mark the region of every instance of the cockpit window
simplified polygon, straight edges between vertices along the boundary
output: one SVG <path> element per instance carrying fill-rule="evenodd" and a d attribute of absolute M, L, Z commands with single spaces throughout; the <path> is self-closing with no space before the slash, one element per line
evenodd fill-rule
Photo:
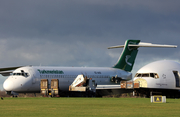
<path fill-rule="evenodd" d="M 149 73 L 144 73 L 143 72 L 142 77 L 149 77 Z"/>
<path fill-rule="evenodd" d="M 137 74 L 137 77 L 141 77 L 143 75 L 141 74 Z"/>
<path fill-rule="evenodd" d="M 157 78 L 155 79 L 159 78 L 158 74 L 157 73 L 153 74 L 156 76 L 153 78 Z"/>
<path fill-rule="evenodd" d="M 17 73 L 18 76 L 23 75 L 21 73 Z"/>
<path fill-rule="evenodd" d="M 28 77 L 30 75 L 27 73 L 24 72 L 20 73 L 14 73 L 11 75 L 16 76 L 23 76 Z"/>
<path fill-rule="evenodd" d="M 155 77 L 154 73 L 150 73 L 150 77 L 154 77 L 153 78 Z"/>
<path fill-rule="evenodd" d="M 148 77 L 155 78 L 155 79 L 159 78 L 158 74 L 156 73 L 136 73 L 135 77 Z"/>

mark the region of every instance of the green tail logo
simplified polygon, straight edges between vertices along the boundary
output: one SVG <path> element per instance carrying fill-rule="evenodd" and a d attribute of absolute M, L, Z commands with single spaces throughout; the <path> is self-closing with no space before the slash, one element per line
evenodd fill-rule
<path fill-rule="evenodd" d="M 118 61 L 117 62 L 113 67 L 114 68 L 116 68 L 131 72 L 132 69 L 136 58 L 136 56 L 138 52 L 138 47 L 130 46 L 128 45 L 131 44 L 135 45 L 139 44 L 140 40 L 127 40 L 125 43 L 125 44 L 122 54 L 121 52 L 121 56 L 120 56 Z"/>

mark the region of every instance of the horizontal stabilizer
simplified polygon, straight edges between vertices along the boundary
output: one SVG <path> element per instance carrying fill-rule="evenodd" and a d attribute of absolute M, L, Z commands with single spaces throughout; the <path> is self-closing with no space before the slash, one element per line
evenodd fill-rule
<path fill-rule="evenodd" d="M 145 43 L 141 42 L 138 44 L 128 44 L 129 47 L 138 47 L 136 48 L 141 47 L 157 47 L 170 48 L 175 48 L 178 46 L 176 45 L 163 45 L 159 44 Z M 107 49 L 119 48 L 122 48 L 126 45 L 118 45 L 116 46 L 112 46 Z"/>

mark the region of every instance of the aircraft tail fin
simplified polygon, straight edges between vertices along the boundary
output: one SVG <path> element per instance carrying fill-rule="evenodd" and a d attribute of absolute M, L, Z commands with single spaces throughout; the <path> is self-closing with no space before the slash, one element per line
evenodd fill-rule
<path fill-rule="evenodd" d="M 140 42 L 140 40 L 127 40 L 125 43 L 125 45 L 121 45 L 109 47 L 108 49 L 119 48 L 124 48 L 123 51 L 120 56 L 117 62 L 113 67 L 114 68 L 122 69 L 129 72 L 132 70 L 136 57 L 136 56 L 138 52 L 138 48 L 141 47 L 162 47 L 175 48 L 178 46 L 174 45 L 162 45 L 158 44 L 146 43 Z"/>

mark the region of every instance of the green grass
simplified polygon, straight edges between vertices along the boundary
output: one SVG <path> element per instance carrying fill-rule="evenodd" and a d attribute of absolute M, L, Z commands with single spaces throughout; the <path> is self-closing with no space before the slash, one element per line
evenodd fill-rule
<path fill-rule="evenodd" d="M 113 117 L 114 116 L 144 116 L 178 116 L 180 115 L 180 99 L 167 99 L 167 103 L 151 103 L 149 98 L 4 98 L 4 100 L 0 100 L 0 117 L 11 117 L 18 116 L 18 117 L 33 116 L 43 117 L 50 116 L 59 117 L 69 116 L 67 117 L 74 116 L 82 116 L 80 117 L 89 116 L 103 116 L 101 117 L 109 116 Z"/>

